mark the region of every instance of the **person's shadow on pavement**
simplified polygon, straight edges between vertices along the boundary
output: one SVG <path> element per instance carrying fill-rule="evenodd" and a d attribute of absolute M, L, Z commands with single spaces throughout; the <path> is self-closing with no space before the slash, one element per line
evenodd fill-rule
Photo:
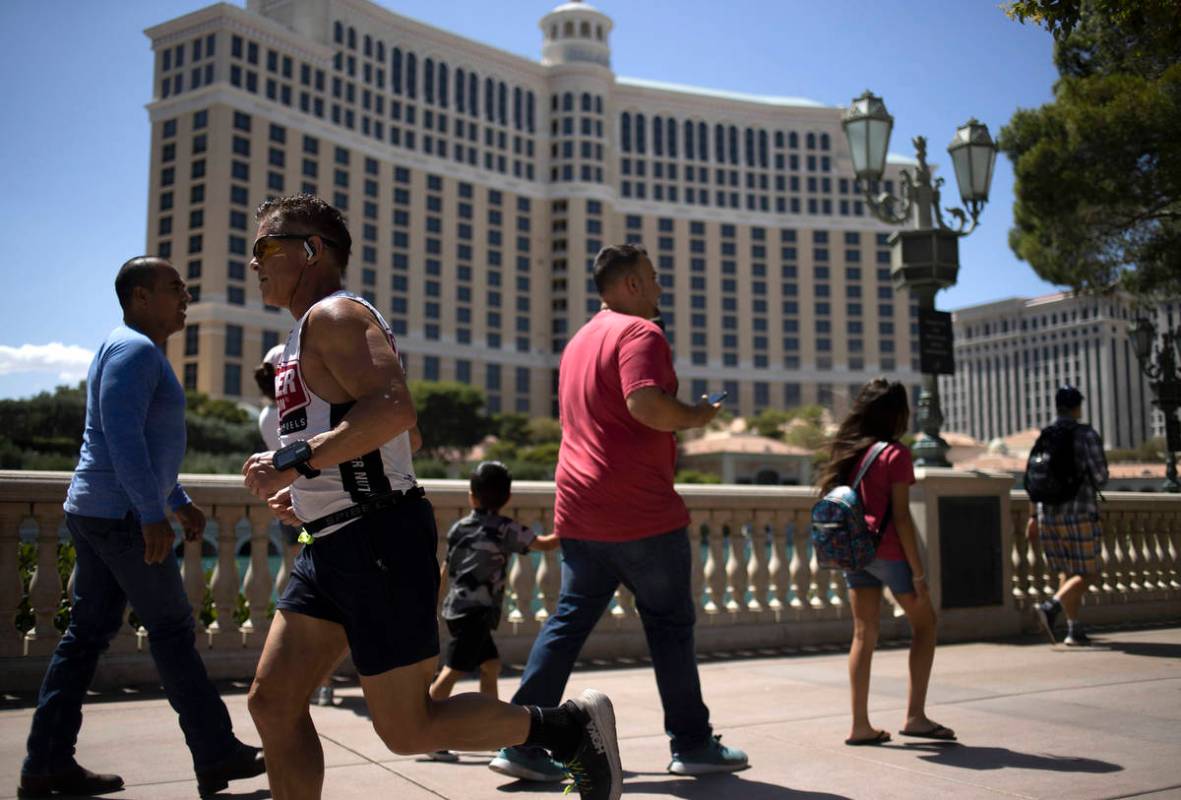
<path fill-rule="evenodd" d="M 738 774 L 724 773 L 687 778 L 670 776 L 669 780 L 634 780 L 630 778 L 667 774 L 663 773 L 638 773 L 624 770 L 624 792 L 657 794 L 689 800 L 852 800 L 843 795 L 815 791 L 799 790 L 759 781 L 745 779 Z M 498 787 L 498 791 L 509 793 L 553 792 L 554 784 L 541 784 L 523 781 L 515 781 Z"/>
<path fill-rule="evenodd" d="M 1008 768 L 1087 773 L 1108 773 L 1122 771 L 1121 765 L 1090 758 L 1016 752 L 1004 747 L 978 747 L 956 743 L 906 743 L 906 749 L 926 751 L 925 755 L 919 756 L 920 760 L 949 767 L 978 770 L 992 770 Z"/>

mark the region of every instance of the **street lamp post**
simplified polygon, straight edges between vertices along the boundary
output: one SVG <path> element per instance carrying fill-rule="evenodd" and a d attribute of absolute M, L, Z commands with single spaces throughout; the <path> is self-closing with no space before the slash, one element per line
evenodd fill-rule
<path fill-rule="evenodd" d="M 1163 412 L 1166 431 L 1166 478 L 1161 491 L 1176 493 L 1181 492 L 1175 453 L 1181 449 L 1181 423 L 1175 414 L 1181 406 L 1181 371 L 1178 366 L 1181 361 L 1181 325 L 1176 331 L 1167 330 L 1162 334 L 1160 346 L 1156 346 L 1156 330 L 1152 321 L 1146 317 L 1140 317 L 1130 327 L 1129 332 L 1142 373 L 1148 379 L 1154 398 L 1154 404 Z"/>
<path fill-rule="evenodd" d="M 923 379 L 916 418 L 920 431 L 912 448 L 918 466 L 950 466 L 946 456 L 948 446 L 939 433 L 943 422 L 938 385 L 938 374 L 953 374 L 950 315 L 935 311 L 936 292 L 955 284 L 958 273 L 958 240 L 975 229 L 989 193 L 997 149 L 985 125 L 973 119 L 958 128 L 948 148 L 964 208 L 945 209 L 955 223 L 947 225 L 939 202 L 943 178 L 933 178 L 926 160 L 926 137 L 914 137 L 917 167 L 901 170 L 901 196 L 876 191 L 884 172 L 893 119 L 881 99 L 867 90 L 846 110 L 842 121 L 856 173 L 870 211 L 883 222 L 903 227 L 890 235 L 892 277 L 896 289 L 907 289 L 918 301 Z"/>

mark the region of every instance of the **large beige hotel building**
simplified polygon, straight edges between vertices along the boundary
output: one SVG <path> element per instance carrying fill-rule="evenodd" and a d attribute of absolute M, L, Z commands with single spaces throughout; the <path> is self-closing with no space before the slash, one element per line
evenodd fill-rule
<path fill-rule="evenodd" d="M 584 2 L 566 2 L 540 20 L 541 61 L 526 59 L 399 15 L 365 0 L 248 0 L 246 9 L 219 3 L 147 30 L 155 53 L 148 247 L 176 263 L 196 296 L 185 333 L 169 342 L 169 356 L 185 385 L 218 396 L 255 400 L 251 370 L 292 325 L 288 314 L 264 307 L 248 264 L 256 204 L 270 195 L 317 193 L 345 211 L 355 244 L 346 285 L 375 303 L 395 329 L 410 379 L 460 380 L 485 390 L 490 410 L 552 416 L 558 361 L 565 342 L 600 305 L 591 278 L 592 259 L 602 245 L 631 239 L 646 243 L 664 288 L 663 307 L 685 398 L 724 387 L 736 413 L 815 402 L 840 407 L 863 380 L 883 372 L 917 385 L 915 332 L 908 298 L 892 289 L 885 229 L 863 208 L 840 126 L 841 109 L 799 99 L 747 96 L 621 77 L 610 69 L 611 18 Z"/>

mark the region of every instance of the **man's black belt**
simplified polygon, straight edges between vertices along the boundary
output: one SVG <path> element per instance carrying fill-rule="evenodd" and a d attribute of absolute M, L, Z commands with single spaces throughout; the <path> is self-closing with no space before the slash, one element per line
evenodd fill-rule
<path fill-rule="evenodd" d="M 394 507 L 404 500 L 423 497 L 426 493 L 420 485 L 404 491 L 393 491 L 375 496 L 362 502 L 303 524 L 303 529 L 312 535 L 328 527 L 352 520 L 373 512 Z"/>

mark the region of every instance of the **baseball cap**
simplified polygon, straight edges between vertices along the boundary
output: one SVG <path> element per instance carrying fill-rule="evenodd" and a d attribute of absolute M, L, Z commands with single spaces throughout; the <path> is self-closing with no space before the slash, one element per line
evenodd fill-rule
<path fill-rule="evenodd" d="M 1057 391 L 1055 396 L 1056 408 L 1072 409 L 1081 405 L 1084 398 L 1080 391 L 1075 387 L 1068 385 L 1063 385 Z"/>
<path fill-rule="evenodd" d="M 268 351 L 262 361 L 276 367 L 280 361 L 285 348 L 284 344 L 277 344 Z"/>

